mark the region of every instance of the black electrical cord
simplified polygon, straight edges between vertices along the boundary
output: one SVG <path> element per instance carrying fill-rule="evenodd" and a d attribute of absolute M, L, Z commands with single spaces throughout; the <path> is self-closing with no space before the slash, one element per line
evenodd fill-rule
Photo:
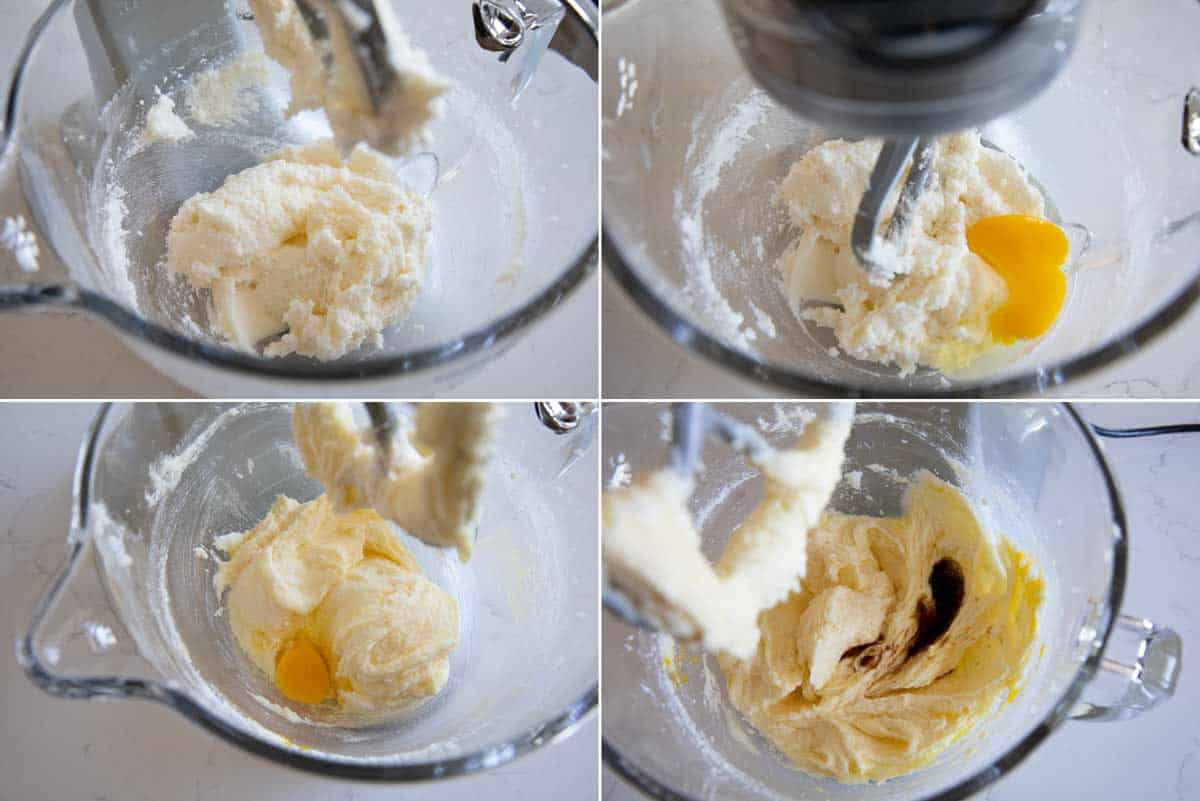
<path fill-rule="evenodd" d="M 1091 428 L 1099 436 L 1111 438 L 1131 438 L 1200 432 L 1200 422 L 1191 424 L 1179 424 L 1127 429 L 1112 429 L 1092 424 Z"/>

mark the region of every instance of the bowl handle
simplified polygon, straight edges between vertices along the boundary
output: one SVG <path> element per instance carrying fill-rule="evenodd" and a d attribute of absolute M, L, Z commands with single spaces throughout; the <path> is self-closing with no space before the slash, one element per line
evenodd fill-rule
<path fill-rule="evenodd" d="M 1072 719 L 1094 721 L 1123 720 L 1133 718 L 1171 698 L 1175 691 L 1182 665 L 1182 640 L 1172 628 L 1160 626 L 1148 619 L 1121 613 L 1115 622 L 1109 642 L 1099 664 L 1102 673 L 1115 678 L 1120 695 L 1114 701 L 1106 703 L 1078 702 L 1069 714 Z M 1200 432 L 1200 424 L 1185 423 L 1137 428 L 1109 428 L 1091 424 L 1090 428 L 1097 436 L 1112 439 L 1126 439 Z"/>
<path fill-rule="evenodd" d="M 29 629 L 16 645 L 17 660 L 31 680 L 49 694 L 67 698 L 143 698 L 166 701 L 172 693 L 155 679 L 157 675 L 150 664 L 137 652 L 133 637 L 112 609 L 106 589 L 95 570 L 85 570 L 84 558 L 94 547 L 89 527 L 90 474 L 98 448 L 99 435 L 111 406 L 103 404 L 91 423 L 75 465 L 73 482 L 74 496 L 67 540 L 67 554 L 34 607 Z M 88 675 L 103 671 L 110 675 Z"/>
<path fill-rule="evenodd" d="M 136 653 L 131 635 L 105 602 L 89 603 L 85 599 L 95 601 L 98 582 L 85 587 L 80 574 L 95 572 L 82 569 L 83 556 L 91 546 L 86 532 L 73 529 L 69 537 L 67 556 L 36 604 L 28 631 L 17 643 L 17 660 L 32 682 L 51 695 L 75 699 L 118 699 L 139 698 L 166 701 L 169 695 L 165 687 L 151 677 L 153 668 Z M 115 661 L 137 661 L 148 675 L 89 675 L 83 671 L 101 670 Z M 122 663 L 121 672 L 142 672 L 129 669 Z"/>
<path fill-rule="evenodd" d="M 73 522 L 68 539 L 68 554 L 35 606 L 29 630 L 17 644 L 17 660 L 31 680 L 44 691 L 60 698 L 112 700 L 139 699 L 161 702 L 212 733 L 255 754 L 312 770 L 324 767 L 319 761 L 313 762 L 280 749 L 222 717 L 215 715 L 177 686 L 163 682 L 151 664 L 138 653 L 130 633 L 113 612 L 96 570 L 86 570 L 84 555 L 95 547 L 88 529 Z M 361 779 L 365 776 L 348 769 L 347 774 Z M 81 453 L 80 466 L 84 466 L 86 455 Z"/>
<path fill-rule="evenodd" d="M 1171 698 L 1175 691 L 1182 664 L 1182 644 L 1179 635 L 1172 629 L 1159 626 L 1148 619 L 1122 614 L 1116 622 L 1106 652 L 1100 662 L 1101 670 L 1116 677 L 1123 685 L 1123 692 L 1116 701 L 1104 704 L 1081 701 L 1070 711 L 1070 717 L 1077 720 L 1098 721 L 1123 720 L 1133 718 Z"/>

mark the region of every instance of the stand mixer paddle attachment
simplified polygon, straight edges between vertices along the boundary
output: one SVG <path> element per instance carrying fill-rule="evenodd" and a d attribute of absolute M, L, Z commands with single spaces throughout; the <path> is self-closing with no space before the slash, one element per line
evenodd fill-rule
<path fill-rule="evenodd" d="M 609 610 L 631 625 L 667 633 L 680 640 L 702 640 L 705 648 L 733 652 L 752 650 L 758 638 L 754 618 L 794 589 L 796 578 L 804 572 L 804 535 L 820 516 L 840 478 L 843 447 L 852 426 L 854 403 L 826 404 L 822 413 L 806 412 L 793 420 L 778 423 L 797 436 L 791 448 L 775 449 L 754 425 L 725 415 L 702 403 L 676 403 L 671 406 L 669 447 L 665 469 L 645 475 L 633 489 L 616 489 L 606 498 L 603 515 L 604 603 Z M 687 506 L 687 498 L 695 491 L 704 469 L 704 448 L 711 436 L 759 470 L 767 485 L 765 499 L 726 538 L 721 558 L 714 565 L 701 553 L 699 527 L 704 524 Z"/>
<path fill-rule="evenodd" d="M 327 68 L 345 54 L 360 76 L 374 110 L 379 113 L 386 104 L 389 93 L 406 78 L 403 62 L 396 57 L 409 47 L 388 0 L 294 0 L 306 27 L 325 53 Z M 514 102 L 532 78 L 538 64 L 566 12 L 560 0 L 474 0 L 472 10 L 476 39 L 481 48 L 499 53 L 502 61 L 518 53 L 524 61 L 512 84 Z"/>
<path fill-rule="evenodd" d="M 753 427 L 716 412 L 704 403 L 672 403 L 668 467 L 690 488 L 694 483 L 696 472 L 702 467 L 701 456 L 707 439 L 712 436 L 727 444 L 733 451 L 752 459 L 768 457 L 774 451 Z M 694 621 L 686 614 L 671 609 L 670 602 L 660 598 L 652 598 L 637 592 L 636 588 L 624 588 L 610 581 L 607 570 L 604 575 L 603 600 L 606 608 L 629 624 L 650 630 L 662 631 L 682 640 L 693 640 L 698 634 Z"/>
<path fill-rule="evenodd" d="M 238 19 L 254 19 L 260 24 L 269 55 L 281 57 L 310 49 L 318 53 L 320 66 L 302 65 L 300 70 L 326 73 L 304 76 L 307 82 L 325 82 L 352 98 L 343 102 L 361 102 L 374 118 L 357 131 L 370 146 L 389 151 L 387 114 L 391 105 L 416 105 L 422 94 L 444 90 L 439 80 L 426 87 L 432 76 L 427 63 L 414 49 L 389 0 L 253 0 L 246 18 L 231 8 L 214 9 L 202 4 L 170 4 L 147 15 L 128 3 L 96 0 L 77 5 L 76 18 L 98 96 L 109 96 L 133 74 L 142 60 L 160 57 L 165 45 L 196 29 L 228 51 L 236 48 L 243 37 L 238 28 Z M 518 55 L 521 66 L 510 84 L 514 103 L 530 81 L 567 11 L 559 0 L 475 0 L 472 6 L 477 45 L 484 50 L 498 52 L 501 62 Z M 292 104 L 299 108 L 320 98 L 300 98 L 293 93 Z M 157 93 L 147 85 L 146 96 L 152 100 Z M 271 39 L 281 43 L 272 53 Z M 283 65 L 296 70 L 297 63 Z"/>

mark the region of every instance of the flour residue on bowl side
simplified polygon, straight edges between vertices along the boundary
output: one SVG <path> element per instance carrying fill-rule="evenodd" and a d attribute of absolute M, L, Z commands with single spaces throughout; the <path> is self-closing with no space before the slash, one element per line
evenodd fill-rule
<path fill-rule="evenodd" d="M 184 472 L 192 465 L 211 439 L 221 426 L 245 413 L 246 407 L 231 407 L 213 419 L 207 426 L 184 447 L 176 453 L 166 455 L 153 462 L 149 468 L 149 476 L 150 486 L 144 495 L 148 506 L 158 505 L 178 484 Z"/>
<path fill-rule="evenodd" d="M 676 189 L 674 195 L 674 217 L 680 233 L 686 279 L 683 291 L 687 300 L 715 324 L 719 334 L 743 351 L 753 354 L 758 331 L 746 323 L 746 317 L 734 309 L 719 287 L 719 280 L 744 266 L 739 254 L 722 252 L 708 234 L 705 221 L 705 204 L 710 194 L 718 187 L 724 168 L 735 160 L 740 150 L 752 140 L 751 131 L 765 120 L 772 103 L 764 92 L 755 90 L 714 125 L 709 124 L 710 115 L 701 113 L 692 123 L 692 138 L 685 155 L 685 169 L 690 171 L 690 182 L 686 188 Z M 759 329 L 771 339 L 775 336 L 774 323 L 756 306 L 754 312 Z"/>
<path fill-rule="evenodd" d="M 749 751 L 758 752 L 762 747 L 754 742 L 752 730 L 739 711 L 727 701 L 723 674 L 719 674 L 719 666 L 715 670 L 711 656 L 706 655 L 700 659 L 703 693 L 703 704 L 708 713 L 723 720 L 727 732 L 730 738 Z"/>
<path fill-rule="evenodd" d="M 774 339 L 777 335 L 776 327 L 773 319 L 756 304 L 751 301 L 749 304 L 750 310 L 755 319 L 755 323 L 762 334 L 770 339 Z M 761 239 L 756 240 L 761 244 Z M 759 259 L 763 258 L 760 254 Z"/>
<path fill-rule="evenodd" d="M 125 529 L 114 521 L 103 503 L 92 503 L 87 510 L 91 519 L 92 538 L 102 562 L 110 578 L 127 574 L 133 562 L 125 546 Z"/>
<path fill-rule="evenodd" d="M 720 685 L 713 676 L 711 683 L 708 676 L 700 689 L 701 698 L 696 700 L 692 682 L 684 683 L 676 682 L 672 676 L 673 671 L 663 669 L 666 659 L 676 657 L 676 641 L 668 635 L 659 633 L 638 637 L 637 657 L 653 664 L 654 687 L 646 684 L 643 688 L 650 700 L 666 713 L 666 726 L 685 732 L 689 741 L 704 758 L 706 771 L 702 779 L 704 786 L 702 797 L 706 799 L 723 798 L 722 789 L 726 786 L 736 787 L 743 792 L 766 799 L 779 799 L 778 794 L 730 761 L 714 740 L 712 733 L 703 729 L 688 706 L 696 706 L 719 721 L 720 731 L 726 731 L 728 705 L 724 701 Z M 734 739 L 745 742 L 735 735 Z"/>
<path fill-rule="evenodd" d="M 170 657 L 158 644 L 160 634 L 153 629 L 155 618 L 144 613 L 144 588 L 146 564 L 135 561 L 129 547 L 138 545 L 138 535 L 118 520 L 102 501 L 93 501 L 87 508 L 88 532 L 101 565 L 101 579 L 117 617 L 129 633 L 139 655 L 163 672 Z M 108 636 L 117 637 L 110 629 Z"/>
<path fill-rule="evenodd" d="M 695 512 L 694 519 L 697 526 L 703 528 L 708 522 L 713 513 L 725 503 L 731 493 L 746 482 L 754 479 L 761 475 L 760 471 L 756 469 L 746 469 L 738 472 L 721 483 L 700 505 Z"/>
<path fill-rule="evenodd" d="M 132 308 L 137 308 L 137 295 L 129 274 L 129 264 L 125 241 L 126 195 L 124 188 L 112 182 L 101 195 L 104 199 L 94 207 L 89 207 L 89 213 L 95 215 L 99 224 L 99 246 L 101 253 L 100 270 L 111 281 L 109 287 L 116 299 L 127 303 Z"/>

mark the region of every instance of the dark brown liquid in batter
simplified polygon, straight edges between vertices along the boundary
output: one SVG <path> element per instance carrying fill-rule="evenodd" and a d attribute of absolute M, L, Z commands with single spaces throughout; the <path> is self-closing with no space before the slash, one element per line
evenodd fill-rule
<path fill-rule="evenodd" d="M 909 647 L 907 657 L 911 658 L 927 648 L 945 634 L 960 609 L 964 598 L 965 582 L 962 570 L 958 563 L 950 559 L 943 559 L 935 563 L 931 571 L 929 580 L 931 597 L 920 599 L 917 608 L 917 632 Z"/>

